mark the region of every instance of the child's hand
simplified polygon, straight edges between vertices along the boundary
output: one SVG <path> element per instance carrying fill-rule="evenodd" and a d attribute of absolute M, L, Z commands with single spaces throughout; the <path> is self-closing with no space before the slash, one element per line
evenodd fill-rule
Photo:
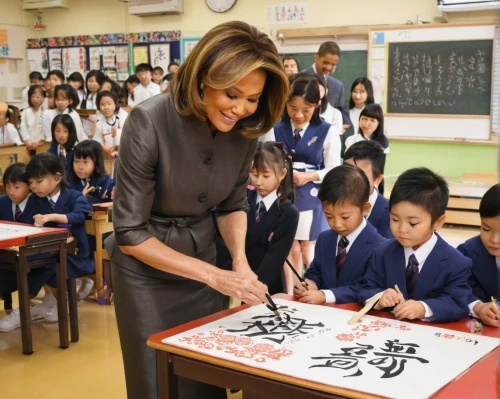
<path fill-rule="evenodd" d="M 85 187 L 84 187 L 82 191 L 83 195 L 87 196 L 90 193 L 95 191 L 95 188 L 90 186 L 88 182 L 87 183 Z"/>
<path fill-rule="evenodd" d="M 383 294 L 378 303 L 374 306 L 374 310 L 379 310 L 388 307 L 393 307 L 400 303 L 404 302 L 405 300 L 403 296 L 397 293 L 394 289 L 390 288 L 386 290 L 385 290 Z"/>
<path fill-rule="evenodd" d="M 300 187 L 306 184 L 309 180 L 305 177 L 308 175 L 304 172 L 298 172 L 294 171 L 293 174 L 293 180 L 294 184 L 296 187 Z"/>
<path fill-rule="evenodd" d="M 51 221 L 51 215 L 44 215 L 38 214 L 34 216 L 34 225 L 38 227 L 42 227 L 43 226 L 47 223 Z"/>
<path fill-rule="evenodd" d="M 116 151 L 112 151 L 110 154 L 111 157 L 113 158 L 117 158 L 118 156 L 118 151 L 114 150 Z"/>
<path fill-rule="evenodd" d="M 326 297 L 323 291 L 317 290 L 310 290 L 302 293 L 299 299 L 300 302 L 305 303 L 322 305 L 326 303 Z"/>
<path fill-rule="evenodd" d="M 399 304 L 394 310 L 395 317 L 399 320 L 406 319 L 410 320 L 417 319 L 423 319 L 425 316 L 425 308 L 423 304 L 419 301 L 409 300 Z"/>
<path fill-rule="evenodd" d="M 481 321 L 490 326 L 495 327 L 500 327 L 500 310 L 498 306 L 495 302 L 489 302 L 485 303 L 481 302 L 478 302 L 473 309 L 475 313 L 480 319 Z"/>

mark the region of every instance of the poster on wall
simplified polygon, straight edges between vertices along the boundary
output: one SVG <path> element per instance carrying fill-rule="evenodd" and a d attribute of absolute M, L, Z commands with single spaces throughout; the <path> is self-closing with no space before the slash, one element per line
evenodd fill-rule
<path fill-rule="evenodd" d="M 200 37 L 195 37 L 197 38 L 183 38 L 181 41 L 181 62 L 185 62 L 184 61 L 191 52 L 192 50 L 195 46 L 201 39 Z"/>
<path fill-rule="evenodd" d="M 106 68 L 116 68 L 116 63 L 115 58 L 116 54 L 116 50 L 115 46 L 106 46 L 102 48 L 103 60 L 103 67 Z"/>
<path fill-rule="evenodd" d="M 28 68 L 30 73 L 35 71 L 39 72 L 44 76 L 46 76 L 49 70 L 47 55 L 47 51 L 44 47 L 39 49 L 28 49 L 27 52 L 28 64 Z"/>
<path fill-rule="evenodd" d="M 63 71 L 66 77 L 70 75 L 74 72 L 79 72 L 84 76 L 86 68 L 86 52 L 84 47 L 73 47 L 69 48 L 63 48 L 62 51 Z"/>
<path fill-rule="evenodd" d="M 116 61 L 117 73 L 117 77 L 119 81 L 124 81 L 129 77 L 128 68 L 129 64 L 128 53 L 128 46 L 116 46 Z"/>
<path fill-rule="evenodd" d="M 291 3 L 279 4 L 268 6 L 268 24 L 271 25 L 294 24 L 307 24 L 308 14 L 307 3 L 303 2 L 298 3 Z"/>
<path fill-rule="evenodd" d="M 153 67 L 161 67 L 164 71 L 165 75 L 167 73 L 169 62 L 170 64 L 170 44 L 151 44 L 150 47 L 151 60 L 151 64 Z"/>
<path fill-rule="evenodd" d="M 62 65 L 61 50 L 60 48 L 56 48 L 54 49 L 50 49 L 48 50 L 49 62 L 49 66 L 50 70 L 62 70 Z"/>
<path fill-rule="evenodd" d="M 90 70 L 100 70 L 101 68 L 101 47 L 90 47 L 89 50 L 90 66 Z"/>
<path fill-rule="evenodd" d="M 149 63 L 149 61 L 148 46 L 135 46 L 133 47 L 134 57 L 134 65 L 136 66 L 142 63 Z"/>

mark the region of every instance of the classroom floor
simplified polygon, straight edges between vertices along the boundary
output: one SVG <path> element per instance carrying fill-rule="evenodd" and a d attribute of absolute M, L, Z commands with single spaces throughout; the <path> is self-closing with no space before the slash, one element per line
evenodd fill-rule
<path fill-rule="evenodd" d="M 32 326 L 35 353 L 30 356 L 21 355 L 21 338 L 19 329 L 6 333 L 0 333 L 0 398 L 5 399 L 23 399 L 27 398 L 40 399 L 68 398 L 77 399 L 102 398 L 117 399 L 126 398 L 125 383 L 120 348 L 113 306 L 99 306 L 89 299 L 78 306 L 80 334 L 80 341 L 66 350 L 58 349 L 58 328 L 57 323 L 34 322 Z M 454 226 L 447 226 L 439 232 L 451 245 L 456 246 L 471 237 L 478 234 L 479 229 Z M 241 394 L 229 395 L 231 399 L 241 398 Z M 2 309 L 0 318 L 6 317 Z M 17 303 L 17 295 L 14 299 Z M 3 302 L 0 306 L 3 310 Z"/>

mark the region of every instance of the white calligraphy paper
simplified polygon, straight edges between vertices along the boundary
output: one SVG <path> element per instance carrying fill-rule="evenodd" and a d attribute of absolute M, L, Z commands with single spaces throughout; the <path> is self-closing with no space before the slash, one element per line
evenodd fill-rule
<path fill-rule="evenodd" d="M 268 25 L 293 24 L 306 24 L 308 14 L 307 3 L 289 3 L 273 5 L 268 7 Z"/>
<path fill-rule="evenodd" d="M 65 76 L 69 76 L 74 72 L 78 72 L 84 75 L 86 68 L 86 51 L 84 47 L 69 47 L 67 48 L 63 48 L 62 52 L 63 58 L 63 71 Z"/>
<path fill-rule="evenodd" d="M 472 365 L 497 347 L 498 339 L 427 326 L 413 324 L 365 315 L 355 326 L 346 324 L 355 312 L 276 299 L 276 303 L 285 322 L 280 322 L 264 305 L 253 307 L 205 325 L 165 339 L 164 343 L 227 360 L 301 379 L 393 398 L 419 399 L 430 396 L 465 371 Z"/>
<path fill-rule="evenodd" d="M 170 44 L 150 44 L 151 62 L 152 67 L 161 67 L 166 75 L 168 72 L 168 66 L 170 62 Z"/>

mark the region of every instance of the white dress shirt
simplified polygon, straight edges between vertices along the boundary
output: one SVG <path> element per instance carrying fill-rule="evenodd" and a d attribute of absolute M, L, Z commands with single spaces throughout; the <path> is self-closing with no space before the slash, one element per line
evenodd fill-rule
<path fill-rule="evenodd" d="M 43 118 L 45 141 L 50 142 L 52 141 L 52 133 L 51 128 L 52 122 L 55 117 L 60 114 L 59 109 L 52 109 L 44 111 Z M 75 125 L 77 134 L 77 138 L 78 142 L 86 141 L 88 138 L 84 131 L 80 116 L 75 109 L 70 112 L 70 108 L 67 108 L 63 113 L 71 116 Z"/>
<path fill-rule="evenodd" d="M 366 139 L 362 134 L 358 133 L 348 137 L 345 142 L 346 150 L 352 145 L 358 142 L 363 141 L 367 141 L 370 139 Z M 389 146 L 388 147 L 384 149 L 384 154 L 388 154 L 390 153 Z"/>
<path fill-rule="evenodd" d="M 352 123 L 354 135 L 359 133 L 359 121 L 360 115 L 363 109 L 364 109 L 364 105 L 362 108 L 357 108 L 355 107 L 350 109 L 349 112 L 350 119 Z"/>
<path fill-rule="evenodd" d="M 41 106 L 38 111 L 35 112 L 32 107 L 28 107 L 21 112 L 21 120 L 20 133 L 23 139 L 32 142 L 36 140 L 45 140 L 43 121 L 43 110 Z"/>
<path fill-rule="evenodd" d="M 405 268 L 407 267 L 410 256 L 414 254 L 417 260 L 418 264 L 419 276 L 421 272 L 425 262 L 427 258 L 433 249 L 437 242 L 437 237 L 434 232 L 431 237 L 427 242 L 422 245 L 415 251 L 410 247 L 404 247 L 405 261 Z M 420 320 L 424 321 L 431 321 L 434 319 L 432 310 L 424 301 L 418 301 L 424 306 L 425 310 L 425 314 L 423 319 Z"/>
<path fill-rule="evenodd" d="M 257 192 L 256 206 L 262 200 L 266 208 L 266 211 L 270 211 L 269 210 L 272 206 L 278 197 L 277 192 L 277 190 L 274 190 L 265 197 L 263 197 L 258 193 Z"/>
<path fill-rule="evenodd" d="M 331 125 L 324 142 L 323 147 L 324 169 L 314 171 L 318 174 L 319 180 L 314 181 L 314 183 L 319 184 L 323 181 L 323 179 L 328 172 L 335 167 L 341 165 L 341 143 L 339 134 L 336 128 Z M 274 129 L 271 129 L 264 137 L 264 141 L 276 141 Z M 299 133 L 302 139 L 306 131 L 309 126 L 309 123 L 303 127 L 301 132 Z M 292 122 L 290 122 L 292 127 L 292 132 L 296 129 Z"/>
<path fill-rule="evenodd" d="M 141 84 L 137 85 L 134 89 L 134 101 L 135 105 L 137 105 L 146 100 L 152 97 L 161 93 L 161 89 L 159 85 L 151 81 L 148 85 L 149 86 L 144 86 Z"/>
<path fill-rule="evenodd" d="M 368 219 L 373 210 L 378 197 L 378 192 L 377 188 L 374 188 L 373 192 L 369 197 L 369 202 L 371 205 L 370 211 L 369 212 L 366 216 Z"/>
<path fill-rule="evenodd" d="M 47 198 L 52 200 L 55 203 L 57 203 L 57 201 L 60 195 L 61 191 L 59 190 L 56 194 L 51 197 L 49 196 L 47 196 Z"/>
<path fill-rule="evenodd" d="M 26 206 L 28 201 L 29 197 L 31 194 L 28 194 L 28 195 L 21 203 L 17 204 L 22 212 L 24 212 Z M 14 203 L 12 203 L 12 207 L 13 217 L 15 221 L 16 204 Z"/>
<path fill-rule="evenodd" d="M 365 218 L 362 218 L 361 224 L 352 232 L 346 236 L 349 243 L 346 248 L 346 253 L 347 255 L 354 242 L 361 233 L 367 224 Z M 329 304 L 337 302 L 335 296 L 331 289 L 322 289 L 325 295 L 326 303 Z M 342 237 L 342 236 L 338 235 L 337 242 L 337 246 L 335 250 L 335 257 L 338 253 L 338 245 Z"/>
<path fill-rule="evenodd" d="M 320 114 L 320 117 L 324 119 L 327 123 L 329 123 L 338 130 L 338 133 L 341 134 L 343 127 L 343 121 L 342 114 L 339 110 L 335 108 L 329 103 L 327 103 L 327 107 L 324 113 Z"/>
<path fill-rule="evenodd" d="M 108 147 L 119 146 L 123 126 L 128 115 L 128 113 L 121 108 L 118 114 L 113 116 L 113 120 L 107 121 L 105 117 L 101 114 L 96 124 L 95 134 L 92 139 L 102 144 L 106 145 Z M 112 137 L 111 133 L 115 125 L 117 126 L 117 131 L 115 137 Z"/>
<path fill-rule="evenodd" d="M 21 110 L 27 109 L 29 107 L 28 96 L 28 92 L 31 86 L 26 86 L 22 91 L 21 99 L 22 97 L 22 99 L 20 107 Z"/>
<path fill-rule="evenodd" d="M 11 123 L 7 123 L 2 127 L 0 127 L 0 143 L 3 144 L 10 142 L 12 142 L 16 145 L 23 145 L 23 143 L 16 128 Z"/>

